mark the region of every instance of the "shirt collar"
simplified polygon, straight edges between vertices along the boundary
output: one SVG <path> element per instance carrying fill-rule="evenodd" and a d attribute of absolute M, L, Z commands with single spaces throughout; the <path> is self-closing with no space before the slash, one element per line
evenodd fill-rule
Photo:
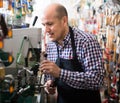
<path fill-rule="evenodd" d="M 63 40 L 62 43 L 63 45 L 62 46 L 58 44 L 57 43 L 58 47 L 62 48 L 66 46 L 70 41 L 70 33 L 69 31 Z"/>

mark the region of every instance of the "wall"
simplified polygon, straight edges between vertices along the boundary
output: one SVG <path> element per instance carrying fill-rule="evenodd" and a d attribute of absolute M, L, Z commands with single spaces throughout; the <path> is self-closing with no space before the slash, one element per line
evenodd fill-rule
<path fill-rule="evenodd" d="M 78 16 L 76 11 L 76 7 L 79 3 L 81 0 L 34 0 L 34 6 L 33 4 L 34 10 L 33 14 L 32 12 L 32 17 L 27 16 L 26 18 L 26 22 L 29 23 L 30 23 L 30 28 L 32 25 L 33 21 L 36 15 L 37 17 L 38 15 L 38 19 L 35 25 L 35 27 L 42 27 L 40 21 L 41 14 L 43 10 L 45 7 L 46 6 L 51 3 L 56 2 L 63 4 L 66 8 L 68 12 L 69 20 L 69 21 L 75 19 L 77 20 L 76 16 L 77 17 Z"/>
<path fill-rule="evenodd" d="M 46 5 L 47 5 L 52 1 L 50 0 L 35 0 L 33 1 L 34 3 L 33 8 L 34 10 L 32 14 L 32 16 L 27 16 L 26 19 L 26 23 L 29 23 L 31 28 L 32 26 L 32 24 L 34 20 L 35 16 L 38 16 L 38 18 L 34 27 L 41 27 L 40 19 L 41 15 L 42 12 Z"/>

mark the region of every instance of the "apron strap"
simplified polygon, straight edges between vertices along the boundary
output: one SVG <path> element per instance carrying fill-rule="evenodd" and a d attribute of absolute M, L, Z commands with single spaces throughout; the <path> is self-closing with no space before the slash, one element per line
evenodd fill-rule
<path fill-rule="evenodd" d="M 76 48 L 75 44 L 74 35 L 73 31 L 71 27 L 69 27 L 70 35 L 71 42 L 72 46 L 71 44 L 73 53 L 73 59 L 77 59 Z M 58 44 L 56 43 L 57 49 L 58 57 L 59 59 L 59 53 Z"/>
<path fill-rule="evenodd" d="M 70 34 L 71 42 L 72 45 L 70 46 L 72 46 L 73 56 L 74 59 L 77 59 L 76 48 L 75 44 L 74 35 L 73 31 L 71 27 L 69 27 Z"/>

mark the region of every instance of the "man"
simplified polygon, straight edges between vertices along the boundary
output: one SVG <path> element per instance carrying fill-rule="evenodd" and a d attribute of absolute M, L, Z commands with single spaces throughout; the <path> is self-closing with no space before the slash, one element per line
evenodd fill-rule
<path fill-rule="evenodd" d="M 49 94 L 54 94 L 56 90 L 56 86 L 57 88 L 57 94 L 58 92 L 57 99 L 57 103 L 73 103 L 74 100 L 74 103 L 88 103 L 89 100 L 89 103 L 101 103 L 100 90 L 100 89 L 103 84 L 104 73 L 104 69 L 102 59 L 102 50 L 99 44 L 94 35 L 88 34 L 74 27 L 70 27 L 68 24 L 68 16 L 66 8 L 62 5 L 57 3 L 53 3 L 53 4 L 48 5 L 43 14 L 42 19 L 42 23 L 45 28 L 45 32 L 48 36 L 50 40 L 50 42 L 48 42 L 46 51 L 47 53 L 47 59 L 42 62 L 40 66 L 40 70 L 45 74 L 45 87 L 46 85 L 45 91 Z"/>

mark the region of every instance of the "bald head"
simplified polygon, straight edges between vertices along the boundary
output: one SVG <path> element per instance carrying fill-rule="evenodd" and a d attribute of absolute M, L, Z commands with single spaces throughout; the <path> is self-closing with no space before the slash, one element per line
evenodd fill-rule
<path fill-rule="evenodd" d="M 53 3 L 49 5 L 45 8 L 44 14 L 45 13 L 51 13 L 49 14 L 53 15 L 59 19 L 60 19 L 64 16 L 67 16 L 68 18 L 68 14 L 66 8 L 62 5 L 58 3 Z"/>
<path fill-rule="evenodd" d="M 62 42 L 65 36 L 69 31 L 68 22 L 68 16 L 66 8 L 62 5 L 57 3 L 53 3 L 49 5 L 48 5 L 44 10 L 41 20 L 42 25 L 45 27 L 44 30 L 45 32 L 49 37 L 51 41 L 56 41 L 60 44 L 62 44 Z"/>

